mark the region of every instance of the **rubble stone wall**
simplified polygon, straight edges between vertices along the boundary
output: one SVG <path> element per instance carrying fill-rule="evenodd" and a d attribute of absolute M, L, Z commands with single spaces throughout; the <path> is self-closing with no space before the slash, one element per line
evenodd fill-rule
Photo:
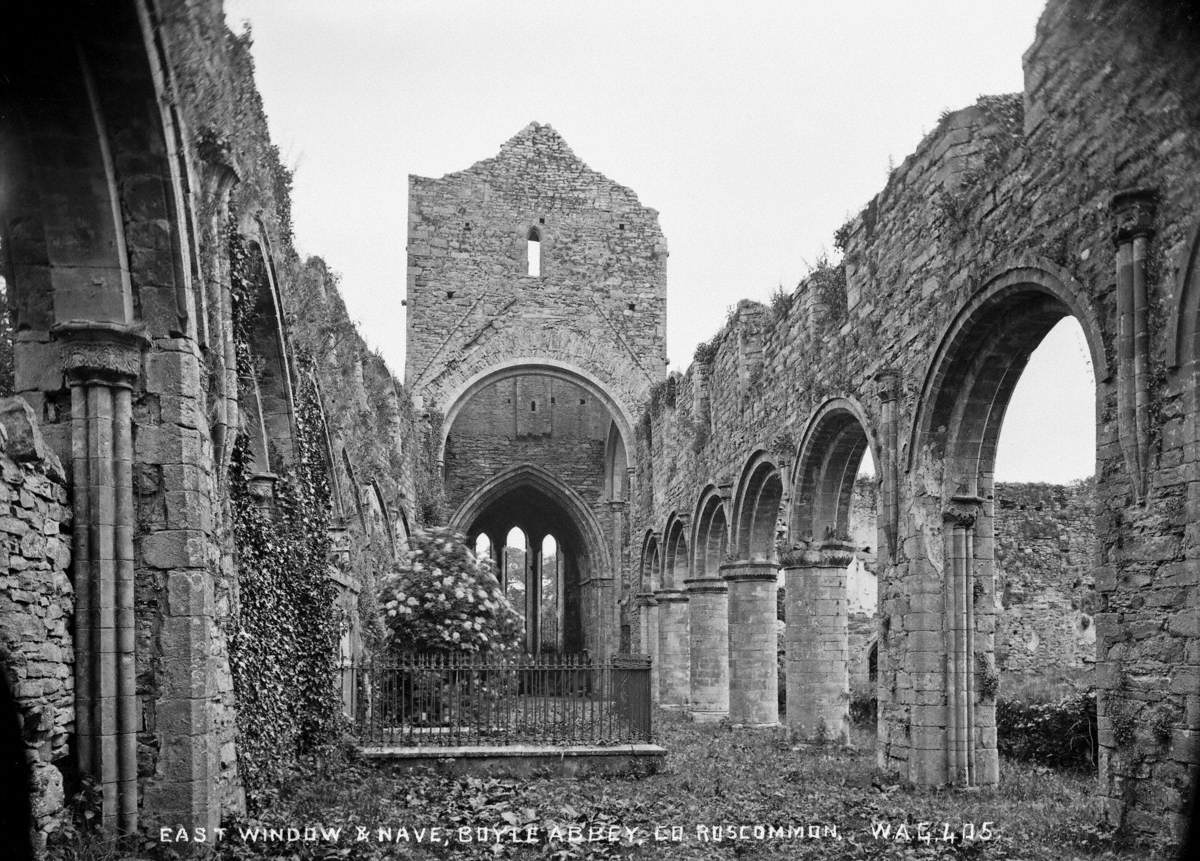
<path fill-rule="evenodd" d="M 64 770 L 74 770 L 68 758 L 68 740 L 74 726 L 74 652 L 70 626 L 74 603 L 69 575 L 71 513 L 64 470 L 56 455 L 44 445 L 33 413 L 21 398 L 0 399 L 0 667 L 16 701 L 33 784 L 31 799 L 38 844 L 60 823 L 64 815 Z"/>

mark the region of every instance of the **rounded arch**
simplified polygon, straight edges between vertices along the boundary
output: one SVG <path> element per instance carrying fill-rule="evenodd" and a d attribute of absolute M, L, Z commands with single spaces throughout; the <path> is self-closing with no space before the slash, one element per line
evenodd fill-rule
<path fill-rule="evenodd" d="M 661 581 L 660 574 L 661 557 L 659 543 L 659 534 L 651 530 L 647 530 L 643 539 L 640 559 L 639 582 L 641 592 L 653 592 L 658 588 Z"/>
<path fill-rule="evenodd" d="M 857 400 L 846 396 L 827 400 L 810 417 L 798 448 L 791 479 L 792 497 L 788 521 L 791 538 L 816 540 L 849 536 L 850 512 L 854 484 L 865 452 L 870 451 L 874 463 L 880 464 L 880 452 L 865 411 Z"/>
<path fill-rule="evenodd" d="M 444 462 L 447 439 L 459 413 L 472 397 L 487 386 L 515 377 L 530 375 L 545 376 L 578 386 L 605 405 L 615 424 L 620 436 L 619 443 L 628 460 L 629 451 L 628 442 L 634 438 L 632 431 L 634 424 L 631 415 L 624 405 L 612 396 L 603 382 L 590 373 L 575 365 L 544 357 L 513 358 L 494 365 L 472 376 L 446 396 L 437 457 L 438 464 Z"/>
<path fill-rule="evenodd" d="M 665 552 L 662 569 L 662 588 L 668 590 L 681 590 L 685 581 L 689 576 L 689 555 L 685 518 L 673 512 L 668 518 L 664 533 Z"/>
<path fill-rule="evenodd" d="M 773 560 L 776 554 L 776 528 L 784 495 L 783 476 L 773 457 L 761 448 L 749 457 L 741 473 L 734 499 L 733 545 L 738 559 Z"/>
<path fill-rule="evenodd" d="M 911 470 L 920 455 L 946 463 L 943 485 L 951 495 L 973 496 L 990 489 L 991 471 L 1005 408 L 1031 354 L 1053 326 L 1066 316 L 1073 316 L 1081 326 L 1090 351 L 1097 384 L 1111 378 L 1098 319 L 1081 285 L 1046 264 L 1009 266 L 991 277 L 957 314 L 940 341 L 927 370 L 909 440 L 905 469 Z"/>
<path fill-rule="evenodd" d="M 449 521 L 450 528 L 465 535 L 485 511 L 508 493 L 524 487 L 532 488 L 559 506 L 568 516 L 579 533 L 588 557 L 602 571 L 614 571 L 610 552 L 602 530 L 588 505 L 577 493 L 546 470 L 530 462 L 512 466 L 498 473 L 475 489 L 459 506 Z"/>
<path fill-rule="evenodd" d="M 727 514 L 725 497 L 715 484 L 710 484 L 700 493 L 694 515 L 694 532 L 692 544 L 693 560 L 692 571 L 695 578 L 712 578 L 719 576 L 719 567 L 728 551 L 729 543 L 729 519 Z"/>

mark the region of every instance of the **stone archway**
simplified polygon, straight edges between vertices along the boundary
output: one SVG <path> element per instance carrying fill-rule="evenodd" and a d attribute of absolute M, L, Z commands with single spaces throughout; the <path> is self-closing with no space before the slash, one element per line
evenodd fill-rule
<path fill-rule="evenodd" d="M 544 536 L 554 535 L 563 564 L 563 606 L 562 649 L 567 652 L 589 651 L 594 655 L 605 655 L 610 647 L 611 626 L 603 610 L 611 599 L 604 587 L 611 580 L 603 574 L 612 570 L 612 558 L 599 523 L 581 497 L 545 469 L 529 463 L 509 467 L 475 490 L 458 508 L 448 522 L 451 528 L 467 536 L 473 547 L 477 535 L 486 534 L 493 549 L 503 547 L 505 538 L 514 526 L 526 533 L 529 547 L 540 547 Z M 527 649 L 537 651 L 542 647 L 536 613 L 527 611 Z M 530 566 L 529 583 L 540 583 L 538 570 Z"/>
<path fill-rule="evenodd" d="M 990 786 L 999 780 L 995 730 L 996 663 L 995 659 L 994 462 L 1005 409 L 1031 353 L 1059 320 L 1074 315 L 1085 333 L 1096 371 L 1098 409 L 1108 396 L 1108 368 L 1098 323 L 1079 285 L 1047 268 L 1030 265 L 1007 268 L 988 281 L 955 317 L 933 357 L 922 390 L 908 454 L 908 484 L 914 500 L 908 529 L 922 537 L 923 555 L 908 560 L 903 582 L 887 584 L 898 595 L 916 595 L 938 623 L 925 629 L 884 626 L 880 652 L 889 658 L 879 672 L 880 690 L 894 687 L 898 673 L 912 673 L 914 691 L 880 700 L 880 764 L 892 769 L 903 756 L 910 780 Z M 919 710 L 920 722 L 900 700 L 944 701 L 944 708 Z M 937 740 L 920 748 L 909 748 L 907 738 L 916 736 Z M 900 731 L 902 721 L 910 721 L 911 730 Z"/>
<path fill-rule="evenodd" d="M 792 478 L 793 495 L 789 515 L 789 532 L 793 543 L 784 555 L 786 618 L 785 639 L 787 724 L 813 738 L 847 738 L 849 733 L 849 683 L 847 567 L 855 556 L 850 537 L 850 513 L 855 481 L 865 453 L 872 448 L 865 411 L 851 398 L 835 398 L 821 405 L 811 417 L 799 447 Z"/>
<path fill-rule="evenodd" d="M 725 494 L 711 483 L 701 493 L 695 509 L 692 548 L 691 578 L 685 581 L 689 606 L 689 640 L 691 664 L 689 706 L 693 719 L 701 721 L 719 720 L 729 715 L 729 634 L 728 587 L 721 570 L 729 543 L 729 526 Z"/>
<path fill-rule="evenodd" d="M 760 449 L 748 458 L 739 478 L 733 504 L 732 544 L 734 559 L 721 565 L 721 573 L 728 586 L 729 671 L 730 679 L 730 720 L 737 724 L 765 726 L 778 724 L 777 600 L 779 573 L 776 533 L 784 497 L 783 475 L 773 457 Z"/>

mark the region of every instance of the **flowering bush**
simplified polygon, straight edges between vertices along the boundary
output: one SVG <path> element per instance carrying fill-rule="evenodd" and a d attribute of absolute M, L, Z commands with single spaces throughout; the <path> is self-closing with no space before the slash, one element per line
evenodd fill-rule
<path fill-rule="evenodd" d="M 517 649 L 522 641 L 523 620 L 506 599 L 488 560 L 477 560 L 460 536 L 444 527 L 415 533 L 410 542 L 411 549 L 397 569 L 381 577 L 379 603 L 392 648 L 407 651 L 503 652 Z"/>

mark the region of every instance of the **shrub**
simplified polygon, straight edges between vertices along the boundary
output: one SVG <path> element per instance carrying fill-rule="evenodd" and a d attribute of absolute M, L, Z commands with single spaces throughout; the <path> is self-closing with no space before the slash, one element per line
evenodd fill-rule
<path fill-rule="evenodd" d="M 1096 698 L 1093 690 L 1066 696 L 1052 702 L 1039 703 L 999 699 L 996 706 L 997 742 L 1001 755 L 1054 768 L 1095 768 L 1098 752 L 1096 717 Z"/>
<path fill-rule="evenodd" d="M 389 646 L 397 651 L 442 652 L 508 652 L 518 649 L 522 636 L 522 619 L 506 599 L 488 560 L 477 560 L 460 536 L 445 528 L 416 532 L 410 542 L 411 548 L 398 568 L 381 578 L 379 603 L 389 634 Z"/>
<path fill-rule="evenodd" d="M 874 727 L 877 723 L 877 698 L 873 690 L 853 690 L 851 694 L 849 709 L 850 722 L 855 726 L 864 727 Z"/>

